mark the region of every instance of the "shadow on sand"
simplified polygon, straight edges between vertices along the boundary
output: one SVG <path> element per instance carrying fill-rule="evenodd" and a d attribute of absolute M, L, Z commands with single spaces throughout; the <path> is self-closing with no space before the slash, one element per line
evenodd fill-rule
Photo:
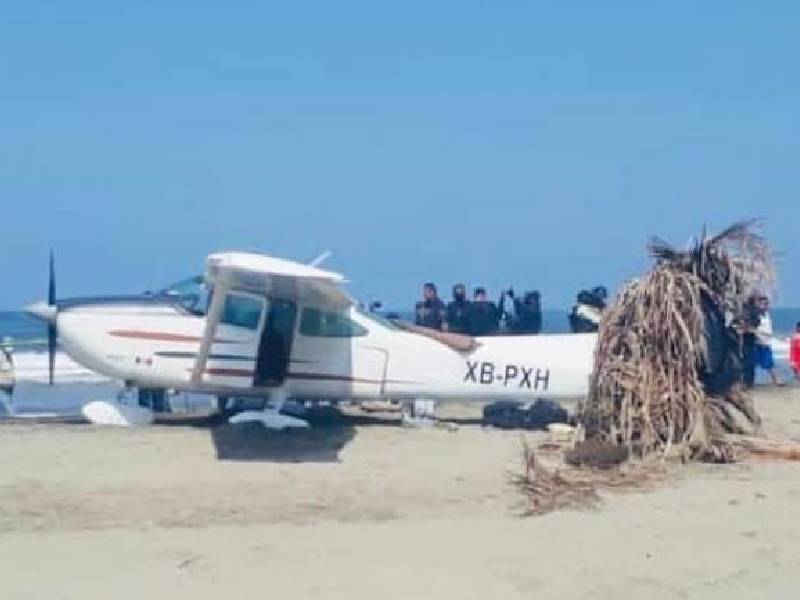
<path fill-rule="evenodd" d="M 232 425 L 215 416 L 201 419 L 158 419 L 159 424 L 171 426 L 189 426 L 208 429 L 215 447 L 217 459 L 223 461 L 255 461 L 285 463 L 334 463 L 339 461 L 339 452 L 356 436 L 357 426 L 376 425 L 398 427 L 400 422 L 395 418 L 384 418 L 374 415 L 366 416 L 345 414 L 333 408 L 310 411 L 302 417 L 310 423 L 310 429 L 292 429 L 281 431 L 268 430 L 258 423 L 247 423 Z"/>
<path fill-rule="evenodd" d="M 397 413 L 363 413 L 343 412 L 333 407 L 324 407 L 308 411 L 303 417 L 312 426 L 308 429 L 292 429 L 281 431 L 268 430 L 258 423 L 247 423 L 232 425 L 218 415 L 204 416 L 191 416 L 171 414 L 159 415 L 156 419 L 157 426 L 172 427 L 187 427 L 208 430 L 218 460 L 236 462 L 315 463 L 338 463 L 341 450 L 356 436 L 358 428 L 374 426 L 395 428 L 402 426 Z M 87 421 L 79 414 L 49 417 L 27 418 L 3 418 L 2 423 L 89 425 Z M 480 418 L 450 418 L 446 420 L 464 426 L 481 424 Z"/>
<path fill-rule="evenodd" d="M 227 461 L 257 461 L 287 463 L 334 463 L 339 461 L 339 453 L 346 444 L 355 437 L 356 431 L 355 427 L 346 425 L 279 431 L 266 430 L 262 425 L 255 423 L 245 423 L 236 425 L 222 424 L 211 428 L 211 436 L 215 447 L 218 460 Z"/>

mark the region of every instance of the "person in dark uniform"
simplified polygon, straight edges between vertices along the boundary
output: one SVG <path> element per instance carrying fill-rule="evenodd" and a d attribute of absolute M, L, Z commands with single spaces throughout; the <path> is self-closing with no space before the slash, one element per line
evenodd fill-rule
<path fill-rule="evenodd" d="M 500 314 L 495 304 L 487 299 L 487 294 L 485 288 L 480 287 L 475 289 L 474 298 L 470 306 L 468 321 L 469 329 L 469 333 L 476 336 L 489 335 L 497 332 L 499 327 Z"/>
<path fill-rule="evenodd" d="M 417 303 L 415 309 L 415 324 L 421 326 L 442 331 L 446 318 L 446 308 L 443 302 L 439 299 L 436 286 L 432 283 L 426 283 L 423 287 L 423 300 Z"/>
<path fill-rule="evenodd" d="M 450 332 L 465 334 L 469 332 L 469 317 L 470 303 L 466 296 L 466 289 L 464 284 L 456 284 L 453 288 L 453 299 L 447 306 L 447 327 Z"/>
<path fill-rule="evenodd" d="M 515 318 L 510 326 L 511 331 L 515 334 L 540 334 L 542 325 L 541 298 L 539 291 L 531 291 L 526 293 L 522 299 L 512 296 L 515 312 Z"/>
<path fill-rule="evenodd" d="M 603 286 L 598 286 L 589 290 L 583 290 L 578 293 L 576 302 L 568 316 L 570 327 L 573 333 L 589 333 L 598 331 L 600 322 L 602 318 L 602 314 L 606 307 L 606 301 L 608 296 L 607 289 Z"/>
<path fill-rule="evenodd" d="M 758 309 L 756 305 L 755 297 L 750 297 L 744 307 L 744 319 L 742 325 L 742 356 L 743 360 L 742 373 L 742 379 L 746 388 L 753 388 L 755 381 L 755 374 L 757 359 L 757 339 L 756 332 L 759 326 L 761 319 Z"/>

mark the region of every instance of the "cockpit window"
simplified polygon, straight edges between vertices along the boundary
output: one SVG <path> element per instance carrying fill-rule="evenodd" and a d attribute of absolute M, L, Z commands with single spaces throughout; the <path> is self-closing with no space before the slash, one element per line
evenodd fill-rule
<path fill-rule="evenodd" d="M 228 324 L 253 330 L 257 330 L 259 326 L 261 318 L 264 303 L 262 299 L 254 296 L 230 293 L 226 297 L 220 323 Z"/>
<path fill-rule="evenodd" d="M 159 292 L 160 295 L 175 299 L 178 304 L 188 311 L 201 316 L 205 314 L 208 308 L 209 296 L 209 288 L 203 276 L 194 276 L 177 282 L 166 287 Z"/>

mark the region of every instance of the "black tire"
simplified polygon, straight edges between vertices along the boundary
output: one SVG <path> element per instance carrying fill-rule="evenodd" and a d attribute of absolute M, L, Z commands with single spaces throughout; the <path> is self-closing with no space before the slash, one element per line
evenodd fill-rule
<path fill-rule="evenodd" d="M 216 415 L 221 419 L 227 421 L 231 417 L 241 411 L 237 406 L 236 402 L 230 402 L 230 399 L 226 397 L 217 397 L 217 411 Z"/>

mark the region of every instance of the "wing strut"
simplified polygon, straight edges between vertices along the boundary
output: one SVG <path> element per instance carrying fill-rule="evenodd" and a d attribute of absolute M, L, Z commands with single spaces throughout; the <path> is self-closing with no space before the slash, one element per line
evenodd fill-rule
<path fill-rule="evenodd" d="M 192 372 L 191 379 L 191 383 L 195 385 L 201 384 L 212 345 L 216 336 L 216 332 L 218 324 L 222 316 L 227 290 L 227 286 L 217 284 L 213 289 L 213 293 L 206 319 L 204 334 Z"/>

